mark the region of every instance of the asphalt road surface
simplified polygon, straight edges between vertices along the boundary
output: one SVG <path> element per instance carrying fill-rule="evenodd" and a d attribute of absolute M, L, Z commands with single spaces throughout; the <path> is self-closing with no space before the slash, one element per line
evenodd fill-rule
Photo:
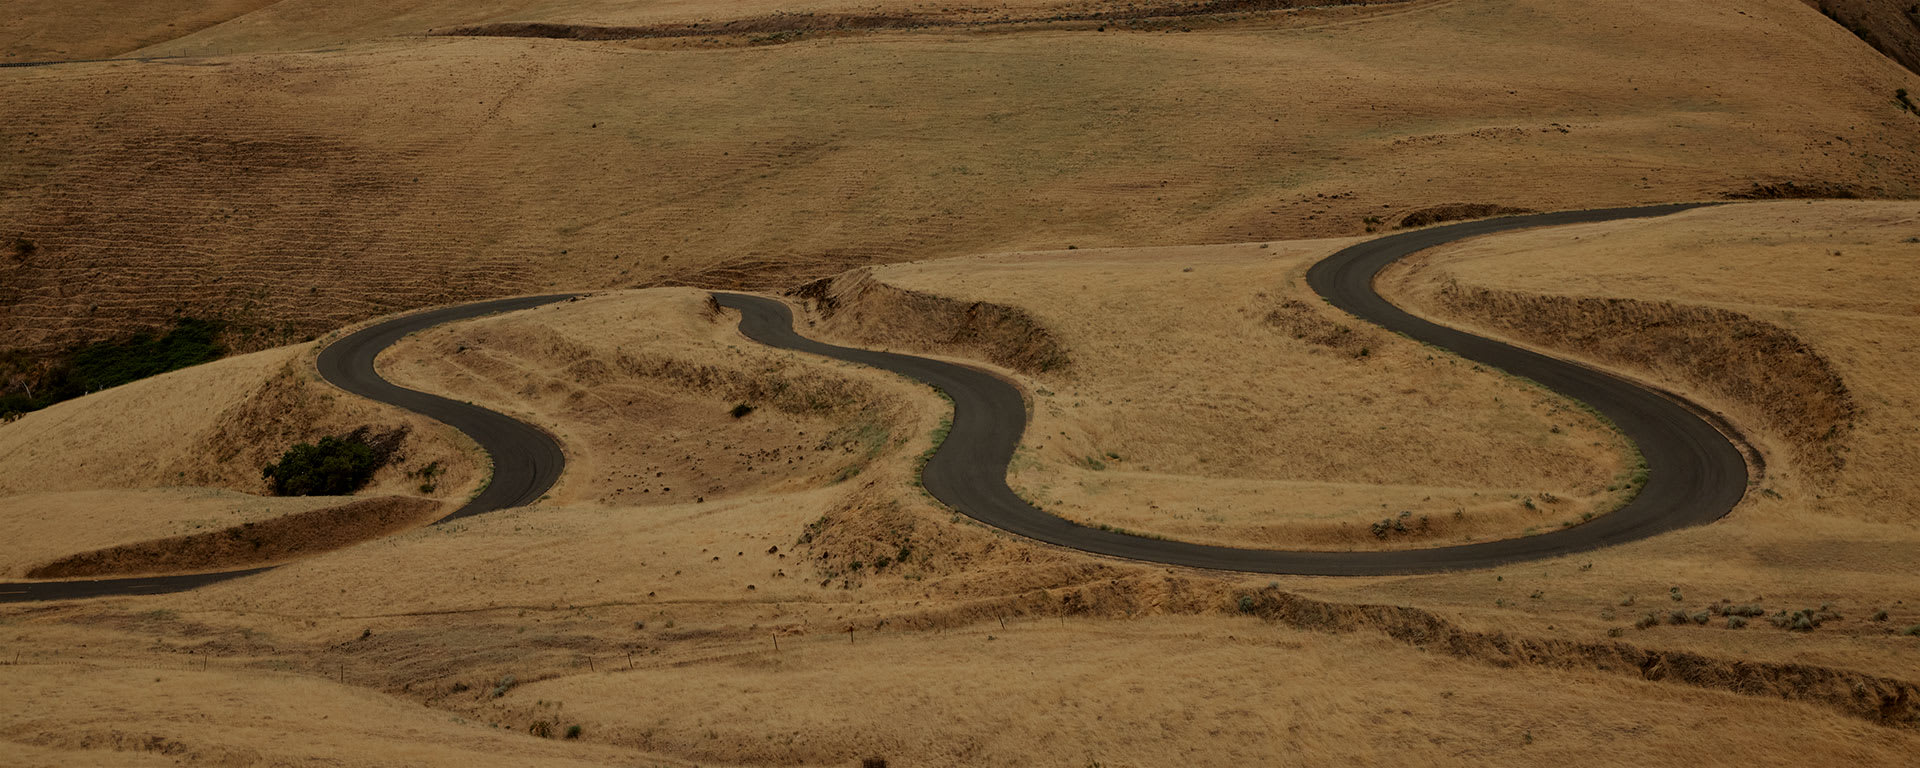
<path fill-rule="evenodd" d="M 1117 558 L 1219 570 L 1306 575 L 1376 575 L 1481 568 L 1584 551 L 1624 543 L 1720 519 L 1743 497 L 1748 480 L 1744 457 L 1726 436 L 1681 403 L 1609 374 L 1424 321 L 1394 307 L 1372 290 L 1373 279 L 1383 267 L 1416 251 L 1465 238 L 1523 228 L 1664 215 L 1698 206 L 1673 205 L 1506 217 L 1413 231 L 1356 244 L 1314 265 L 1307 274 L 1309 286 L 1335 306 L 1384 327 L 1533 381 L 1587 404 L 1611 419 L 1640 450 L 1648 464 L 1648 480 L 1638 495 L 1622 508 L 1583 524 L 1534 536 L 1420 550 L 1346 552 L 1257 550 L 1169 541 L 1086 527 L 1043 512 L 1016 495 L 1006 484 L 1006 469 L 1026 425 L 1026 407 L 1020 392 L 1010 383 L 979 369 L 912 356 L 835 346 L 802 337 L 794 331 L 789 307 L 773 299 L 739 294 L 715 294 L 721 304 L 742 312 L 742 334 L 763 344 L 869 365 L 928 383 L 952 397 L 955 413 L 949 435 L 924 468 L 923 485 L 936 499 L 979 522 L 1043 542 Z"/>
<path fill-rule="evenodd" d="M 538 500 L 559 478 L 565 459 L 557 442 L 548 434 L 515 419 L 463 402 L 403 388 L 385 381 L 373 369 L 376 355 L 409 334 L 449 322 L 544 305 L 572 298 L 572 294 L 494 300 L 443 308 L 407 315 L 365 328 L 327 346 L 316 360 L 322 378 L 348 392 L 427 415 L 468 434 L 492 458 L 492 478 L 481 492 L 439 522 L 530 504 Z M 0 583 L 0 603 L 178 592 L 271 570 L 271 566 L 221 572 L 128 578 Z"/>
<path fill-rule="evenodd" d="M 1309 286 L 1335 306 L 1368 321 L 1475 361 L 1527 378 L 1596 409 L 1614 422 L 1645 456 L 1649 477 L 1639 494 L 1621 509 L 1583 524 L 1534 536 L 1420 550 L 1347 552 L 1254 550 L 1153 539 L 1081 526 L 1038 510 L 1012 492 L 1006 482 L 1007 467 L 1026 425 L 1026 403 L 1013 384 L 982 370 L 926 358 L 824 344 L 796 334 L 789 307 L 775 299 L 716 292 L 720 304 L 741 311 L 741 333 L 763 344 L 872 366 L 926 382 L 951 396 L 955 410 L 951 432 L 923 469 L 922 484 L 939 501 L 982 523 L 1047 543 L 1119 558 L 1217 570 L 1310 575 L 1376 575 L 1481 568 L 1590 550 L 1718 520 L 1743 498 L 1748 479 L 1745 459 L 1729 438 L 1680 402 L 1609 374 L 1422 320 L 1392 305 L 1372 290 L 1373 279 L 1386 265 L 1419 250 L 1479 235 L 1532 227 L 1658 216 L 1699 206 L 1689 204 L 1542 214 L 1476 221 L 1396 234 L 1351 246 L 1314 265 L 1307 274 Z M 495 468 L 488 487 L 442 521 L 534 503 L 558 480 L 565 458 L 554 439 L 530 425 L 469 404 L 392 385 L 376 375 L 374 356 L 406 335 L 447 322 L 555 303 L 572 294 L 486 301 L 408 315 L 363 329 L 328 346 L 318 357 L 320 375 L 346 391 L 427 415 L 470 435 L 491 457 Z M 173 592 L 269 570 L 255 568 L 231 572 L 99 580 L 0 583 L 0 603 Z"/>

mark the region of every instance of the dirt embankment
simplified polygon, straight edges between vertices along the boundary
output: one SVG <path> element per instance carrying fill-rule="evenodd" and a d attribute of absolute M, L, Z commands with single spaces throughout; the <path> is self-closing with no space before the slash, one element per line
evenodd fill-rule
<path fill-rule="evenodd" d="M 1028 374 L 1059 372 L 1071 365 L 1066 350 L 1043 325 L 1021 309 L 985 302 L 961 301 L 891 286 L 874 279 L 869 269 L 861 268 L 833 277 L 804 284 L 787 295 L 805 300 L 826 332 L 863 344 L 980 358 Z"/>
<path fill-rule="evenodd" d="M 1845 465 L 1846 440 L 1853 427 L 1856 407 L 1845 383 L 1825 357 L 1784 328 L 1728 310 L 1613 298 L 1578 298 L 1535 295 L 1465 286 L 1449 281 L 1435 296 L 1445 313 L 1485 325 L 1527 342 L 1580 352 L 1610 363 L 1696 386 L 1749 413 L 1763 427 L 1785 439 L 1799 464 L 1818 480 L 1830 482 Z"/>
<path fill-rule="evenodd" d="M 1397 225 L 1402 228 L 1412 228 L 1453 221 L 1530 213 L 1530 209 L 1487 203 L 1452 203 L 1418 209 L 1409 212 L 1402 217 Z"/>
<path fill-rule="evenodd" d="M 368 499 L 211 532 L 127 544 L 69 556 L 31 569 L 26 576 L 41 579 L 176 573 L 219 570 L 267 564 L 338 549 L 360 542 L 388 535 L 431 521 L 442 503 L 429 499 L 396 496 Z"/>
<path fill-rule="evenodd" d="M 929 11 L 882 13 L 779 13 L 728 20 L 625 26 L 537 22 L 505 22 L 460 26 L 431 33 L 446 36 L 532 37 L 578 40 L 621 40 L 750 36 L 750 44 L 776 44 L 798 39 L 806 34 L 1081 22 L 1124 25 L 1200 16 L 1250 14 L 1318 7 L 1402 4 L 1411 0 L 1195 0 L 1144 5 L 1099 2 L 1067 5 L 1038 12 L 1009 12 L 1003 9 L 958 7 Z"/>

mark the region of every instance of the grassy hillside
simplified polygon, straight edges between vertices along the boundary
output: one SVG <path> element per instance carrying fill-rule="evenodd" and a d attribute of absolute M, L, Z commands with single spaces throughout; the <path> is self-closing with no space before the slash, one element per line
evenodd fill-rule
<path fill-rule="evenodd" d="M 1539 209 L 1717 197 L 1764 180 L 1828 181 L 1868 193 L 1910 194 L 1919 175 L 1920 118 L 1892 104 L 1893 91 L 1920 83 L 1788 0 L 1743 7 L 1639 2 L 1592 6 L 1533 0 L 1471 0 L 1374 15 L 1300 13 L 1166 31 L 1037 29 L 988 35 L 902 32 L 723 50 L 640 50 L 618 43 L 484 38 L 393 39 L 329 52 L 12 69 L 0 72 L 0 236 L 32 240 L 34 252 L 0 257 L 0 339 L 41 354 L 162 322 L 181 306 L 269 332 L 264 343 L 299 339 L 359 318 L 419 305 L 535 290 L 664 284 L 777 286 L 867 263 L 1005 249 L 1213 242 L 1356 233 L 1422 206 L 1473 201 Z"/>

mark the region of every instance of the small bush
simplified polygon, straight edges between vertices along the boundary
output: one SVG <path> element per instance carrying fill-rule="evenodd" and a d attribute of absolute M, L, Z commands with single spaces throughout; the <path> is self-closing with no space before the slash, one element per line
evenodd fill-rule
<path fill-rule="evenodd" d="M 1748 620 L 1743 617 L 1735 615 L 1728 615 L 1726 625 L 1728 629 L 1740 629 L 1748 625 Z"/>
<path fill-rule="evenodd" d="M 360 440 L 330 436 L 322 438 L 317 444 L 300 443 L 287 450 L 278 461 L 263 468 L 262 475 L 270 482 L 274 494 L 282 496 L 343 495 L 356 491 L 370 480 L 378 465 L 378 457 L 373 447 Z"/>
<path fill-rule="evenodd" d="M 1647 629 L 1657 625 L 1659 621 L 1655 614 L 1650 612 L 1645 614 L 1635 623 L 1635 627 L 1639 629 Z"/>
<path fill-rule="evenodd" d="M 1916 624 L 1908 627 L 1900 633 L 1903 635 L 1908 636 L 1920 636 L 1920 624 Z"/>
<path fill-rule="evenodd" d="M 578 739 L 582 733 L 582 726 L 577 724 L 571 725 L 566 730 L 564 738 L 569 739 Z"/>
<path fill-rule="evenodd" d="M 1241 613 L 1252 613 L 1255 607 L 1255 599 L 1250 595 L 1242 595 L 1238 600 L 1238 608 Z"/>
<path fill-rule="evenodd" d="M 1683 625 L 1688 623 L 1691 619 L 1690 615 L 1683 609 L 1674 609 L 1668 613 L 1668 623 L 1676 625 Z"/>
<path fill-rule="evenodd" d="M 1710 611 L 1702 610 L 1694 613 L 1691 617 L 1695 624 L 1704 625 L 1710 621 L 1712 615 Z"/>
<path fill-rule="evenodd" d="M 502 696 L 518 683 L 516 679 L 513 675 L 506 675 L 492 691 L 491 698 L 498 698 Z"/>
<path fill-rule="evenodd" d="M 1782 611 L 1772 616 L 1770 620 L 1775 626 L 1793 631 L 1811 631 L 1820 627 L 1823 622 L 1841 618 L 1838 614 L 1831 611 L 1831 605 L 1823 605 L 1821 609 L 1803 609 L 1791 612 Z"/>
<path fill-rule="evenodd" d="M 1888 620 L 1889 616 L 1889 612 L 1883 609 L 1875 612 L 1872 616 L 1872 620 L 1876 622 L 1883 622 Z"/>
<path fill-rule="evenodd" d="M 529 728 L 529 733 L 540 738 L 551 738 L 553 726 L 549 721 L 543 720 L 533 721 Z"/>
<path fill-rule="evenodd" d="M 731 417 L 735 419 L 740 419 L 751 413 L 756 409 L 750 404 L 741 403 L 732 407 L 729 412 Z"/>

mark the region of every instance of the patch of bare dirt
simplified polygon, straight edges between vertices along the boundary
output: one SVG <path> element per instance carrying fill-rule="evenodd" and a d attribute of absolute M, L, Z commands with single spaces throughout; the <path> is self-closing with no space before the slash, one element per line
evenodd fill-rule
<path fill-rule="evenodd" d="M 1650 371 L 1698 386 L 1747 409 L 1792 446 L 1797 460 L 1815 477 L 1830 480 L 1845 465 L 1846 439 L 1853 428 L 1857 408 L 1843 380 L 1825 357 L 1785 328 L 1724 309 L 1614 298 L 1578 298 L 1536 295 L 1469 287 L 1450 281 L 1437 294 L 1447 313 L 1473 319 L 1522 340 L 1585 353 L 1614 364 Z"/>
<path fill-rule="evenodd" d="M 430 499 L 394 496 L 369 499 L 211 532 L 139 542 L 73 555 L 30 569 L 27 577 L 44 579 L 207 571 L 260 565 L 329 551 L 398 532 L 430 521 L 442 504 Z"/>
<path fill-rule="evenodd" d="M 1047 329 L 1022 309 L 992 303 L 961 301 L 891 286 L 872 278 L 870 270 L 864 268 L 805 284 L 787 294 L 804 300 L 827 332 L 868 345 L 881 345 L 981 358 L 1005 367 L 1031 374 L 1064 371 L 1070 364 L 1069 354 Z"/>
<path fill-rule="evenodd" d="M 1453 203 L 1417 209 L 1404 215 L 1397 226 L 1404 228 L 1422 227 L 1445 222 L 1530 213 L 1530 209 L 1487 203 Z"/>

